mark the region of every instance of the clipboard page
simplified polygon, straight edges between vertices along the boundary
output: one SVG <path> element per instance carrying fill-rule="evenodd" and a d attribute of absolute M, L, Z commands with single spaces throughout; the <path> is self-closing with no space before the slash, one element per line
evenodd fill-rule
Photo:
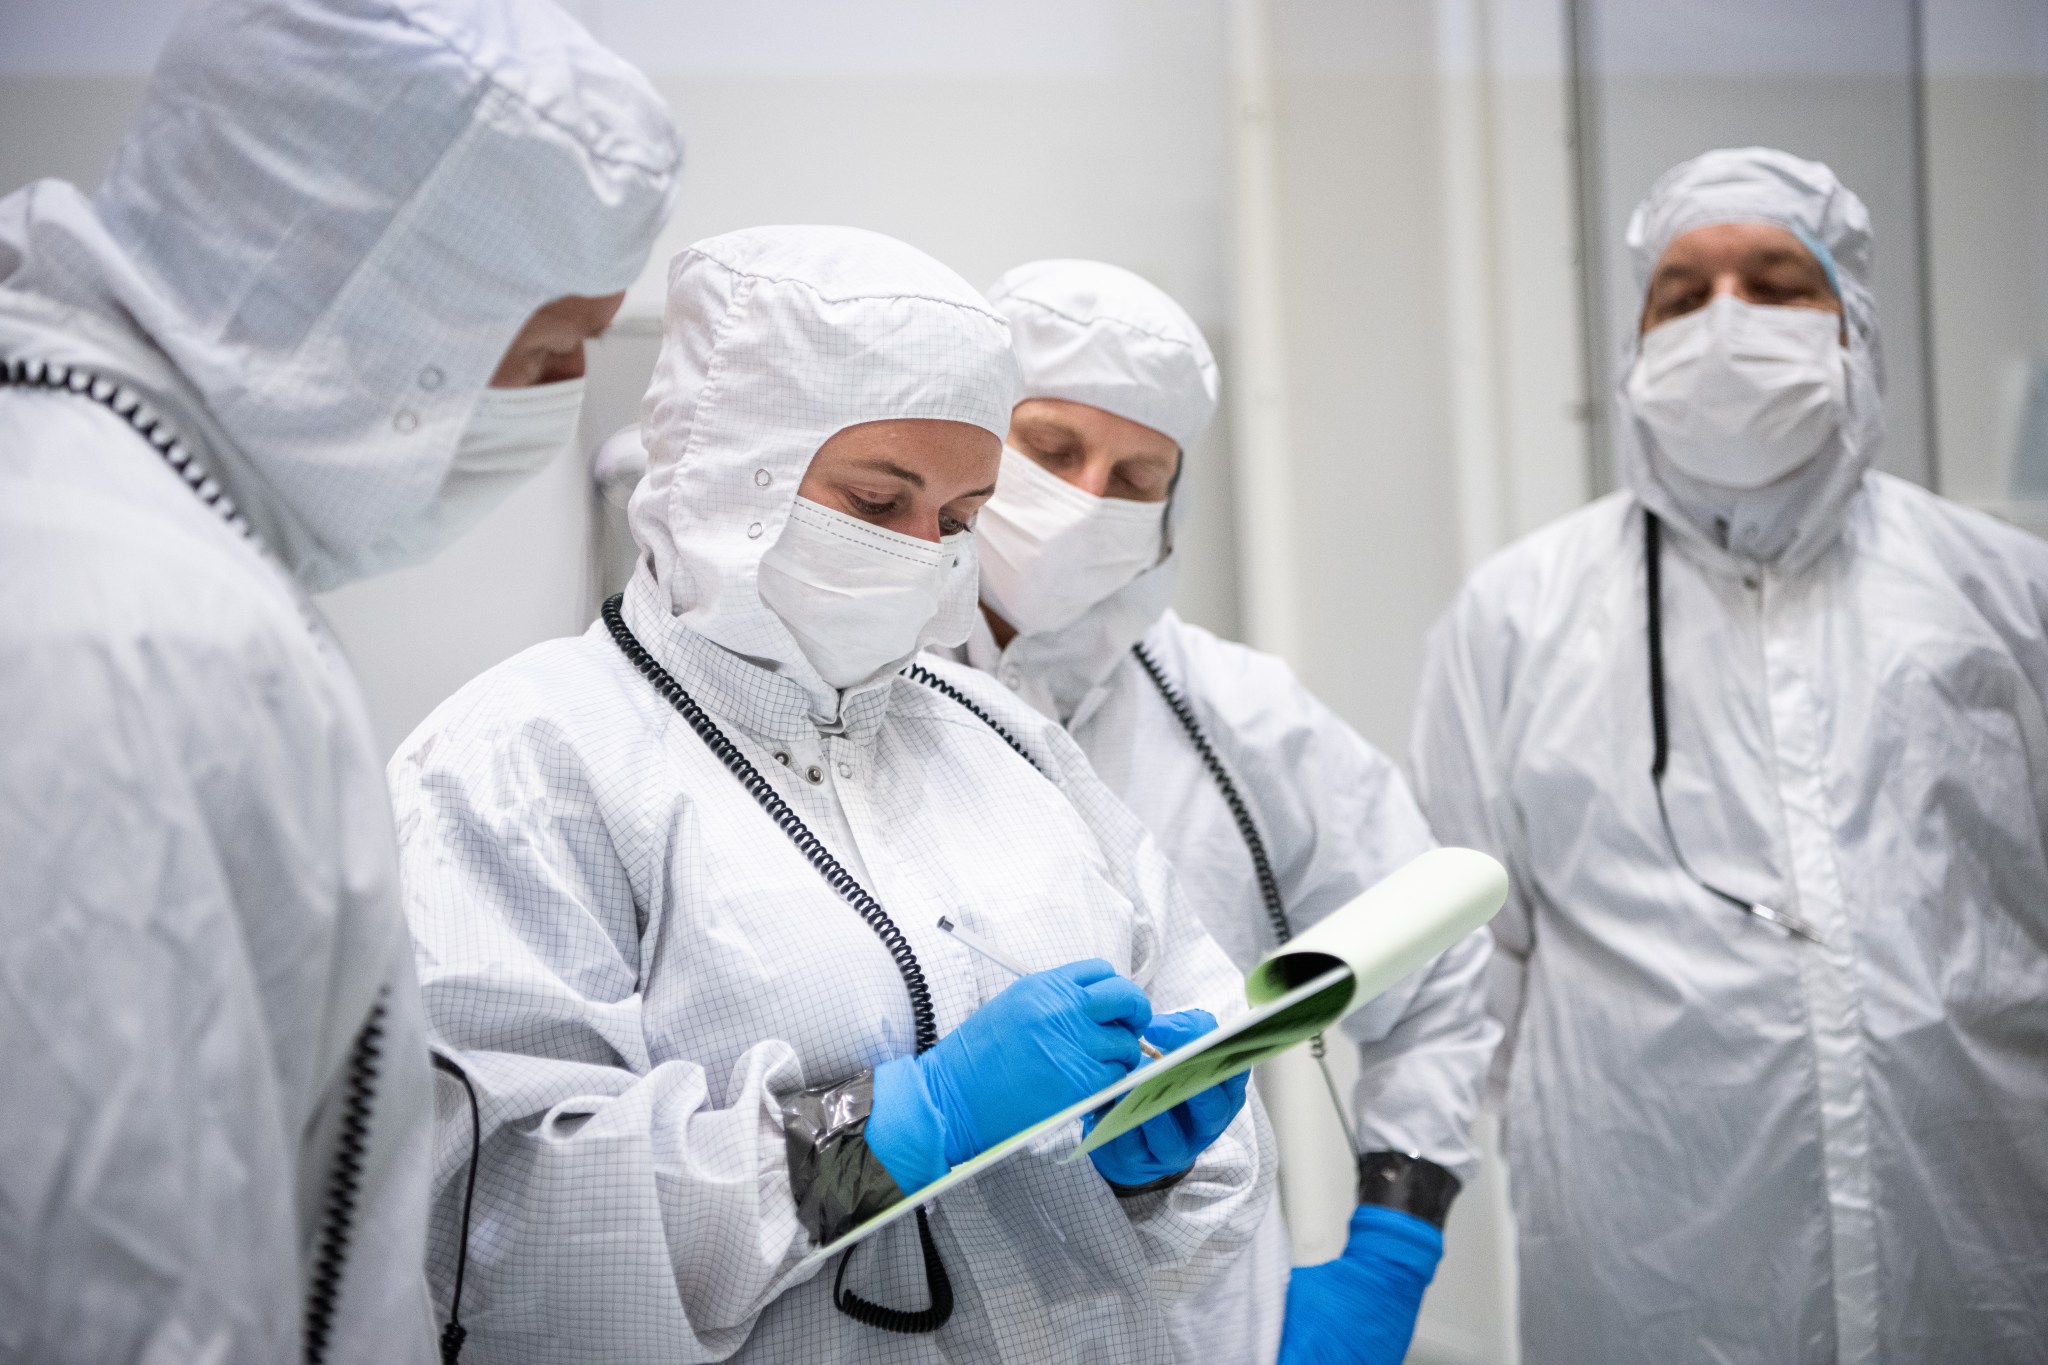
<path fill-rule="evenodd" d="M 810 1253 L 798 1264 L 799 1273 L 851 1246 L 954 1187 L 966 1183 L 1043 1136 L 1105 1106 L 1160 1074 L 1174 1070 L 1194 1057 L 1222 1047 L 1246 1031 L 1284 1015 L 1291 1021 L 1308 1018 L 1289 1013 L 1305 1003 L 1317 1002 L 1316 1018 L 1328 1007 L 1315 1000 L 1320 995 L 1332 996 L 1349 981 L 1349 969 L 1340 966 L 1255 1008 L 1224 1025 L 1131 1072 L 1117 1082 L 1018 1133 L 952 1169 L 947 1175 L 912 1193 L 882 1213 Z M 1317 1024 L 1298 1034 L 1301 1039 L 1310 1036 L 1322 1026 Z"/>
<path fill-rule="evenodd" d="M 1288 995 L 1306 978 L 1324 979 L 1333 968 L 1341 972 L 1340 984 L 1330 987 L 1330 997 L 1290 1016 L 1300 1028 L 1271 1019 L 1249 1028 L 1239 1023 L 1228 1030 L 1229 1048 L 1219 1048 L 1145 1080 L 1097 1123 L 1078 1151 L 1089 1152 L 1211 1086 L 1323 1030 L 1419 968 L 1491 918 L 1504 903 L 1509 885 L 1504 867 L 1488 855 L 1464 848 L 1439 848 L 1423 853 L 1259 962 L 1245 980 L 1247 997 L 1254 1005 Z"/>

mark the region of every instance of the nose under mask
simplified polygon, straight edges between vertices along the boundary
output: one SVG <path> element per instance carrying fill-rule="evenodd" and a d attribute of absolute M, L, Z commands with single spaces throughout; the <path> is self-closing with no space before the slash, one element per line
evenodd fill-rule
<path fill-rule="evenodd" d="M 1722 294 L 1702 309 L 1654 328 L 1642 338 L 1625 388 L 1630 407 L 1650 433 L 1655 449 L 1680 470 L 1703 483 L 1734 490 L 1759 489 L 1808 464 L 1840 429 L 1846 404 L 1847 375 L 1839 315 L 1810 308 L 1756 305 Z"/>
<path fill-rule="evenodd" d="M 1006 445 L 996 492 L 977 515 L 982 595 L 995 612 L 1024 635 L 1063 629 L 1161 560 L 1166 503 L 1097 497 L 1068 483 Z"/>
<path fill-rule="evenodd" d="M 798 496 L 780 538 L 762 557 L 757 578 L 760 598 L 788 628 L 809 661 L 829 686 L 844 691 L 901 664 L 916 652 L 940 608 L 950 577 L 973 550 L 966 533 L 947 536 L 935 543 L 895 533 Z"/>

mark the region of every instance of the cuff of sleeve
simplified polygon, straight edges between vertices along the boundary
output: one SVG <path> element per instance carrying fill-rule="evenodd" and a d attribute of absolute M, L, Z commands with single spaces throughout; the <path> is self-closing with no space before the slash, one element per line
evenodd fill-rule
<path fill-rule="evenodd" d="M 873 1075 L 865 1072 L 844 1083 L 800 1091 L 780 1099 L 790 1180 L 799 1220 L 819 1245 L 825 1244 L 903 1199 L 903 1189 L 870 1149 L 865 1135 L 873 1101 Z"/>
<path fill-rule="evenodd" d="M 1447 1169 L 1422 1157 L 1391 1151 L 1368 1152 L 1358 1159 L 1357 1201 L 1362 1205 L 1385 1207 L 1413 1216 L 1441 1230 L 1462 1183 Z"/>
<path fill-rule="evenodd" d="M 943 1177 L 950 1169 L 946 1157 L 946 1126 L 923 1084 L 922 1070 L 914 1057 L 906 1056 L 887 1061 L 874 1071 L 872 1112 L 867 1127 L 867 1144 L 903 1191 L 915 1191 Z"/>
<path fill-rule="evenodd" d="M 1185 1179 L 1193 1171 L 1191 1166 L 1180 1171 L 1137 1185 L 1125 1185 L 1104 1177 L 1115 1196 L 1120 1199 L 1129 1199 L 1160 1192 L 1171 1188 Z"/>

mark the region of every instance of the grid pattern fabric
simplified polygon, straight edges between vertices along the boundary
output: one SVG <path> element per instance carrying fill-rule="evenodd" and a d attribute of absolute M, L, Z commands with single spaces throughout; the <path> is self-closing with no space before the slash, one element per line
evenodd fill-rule
<path fill-rule="evenodd" d="M 480 677 L 435 712 L 392 763 L 409 912 L 433 1036 L 470 1072 L 481 1098 L 485 1136 L 463 1316 L 482 1359 L 511 1360 L 1163 1361 L 1169 1358 L 1162 1304 L 1195 1289 L 1252 1236 L 1272 1193 L 1273 1147 L 1254 1103 L 1172 1191 L 1121 1203 L 1088 1164 L 1056 1165 L 1054 1141 L 937 1202 L 932 1221 L 959 1299 L 952 1321 L 934 1336 L 898 1336 L 859 1325 L 830 1305 L 830 1272 L 797 1284 L 792 1269 L 808 1248 L 791 1200 L 776 1095 L 851 1075 L 913 1048 L 909 1001 L 888 953 L 597 626 L 580 638 L 540 645 Z M 1062 732 L 966 669 L 950 673 L 1034 752 L 1050 781 L 956 703 L 904 679 L 853 697 L 843 723 L 820 727 L 804 682 L 740 658 L 689 629 L 645 575 L 628 594 L 627 619 L 648 650 L 702 703 L 812 829 L 886 906 L 921 960 L 943 1033 L 1010 982 L 935 926 L 942 913 L 971 926 L 1013 959 L 1043 966 L 1099 955 L 1135 977 L 1162 1011 L 1199 1005 L 1223 1017 L 1242 1007 L 1238 976 L 1186 907 L 1168 865 Z M 907 1222 L 859 1251 L 847 1285 L 868 1299 L 910 1308 L 925 1302 L 920 1260 Z M 454 1262 L 468 1116 L 444 1103 L 429 1265 L 444 1298 Z"/>
<path fill-rule="evenodd" d="M 1435 843 L 1399 770 L 1304 688 L 1283 661 L 1213 636 L 1168 611 L 1144 635 L 1144 645 L 1186 701 L 1250 809 L 1271 860 L 1292 928 L 1303 930 Z M 1077 697 L 1070 731 L 1105 784 L 1138 816 L 1170 859 L 1204 926 L 1242 971 L 1276 945 L 1248 851 L 1222 795 L 1179 722 L 1128 648 L 1098 684 L 1081 665 L 1094 655 L 1023 636 L 999 653 L 985 628 L 971 636 L 965 655 L 994 678 L 1016 678 L 1021 693 Z M 1479 1165 L 1469 1132 L 1500 1027 L 1488 1016 L 1485 986 L 1490 939 L 1481 929 L 1347 1018 L 1341 1031 L 1360 1047 L 1360 1076 L 1351 1103 L 1362 1148 L 1417 1153 L 1471 1180 Z M 1172 1310 L 1177 1349 L 1183 1361 L 1268 1358 L 1290 1269 L 1285 1234 L 1265 1235 L 1226 1272 L 1229 1282 Z"/>

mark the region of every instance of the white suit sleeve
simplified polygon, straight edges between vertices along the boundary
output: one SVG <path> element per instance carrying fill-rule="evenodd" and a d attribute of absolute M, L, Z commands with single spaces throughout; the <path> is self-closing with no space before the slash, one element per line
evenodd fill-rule
<path fill-rule="evenodd" d="M 505 726 L 495 735 L 463 734 L 461 715 L 432 718 L 392 763 L 409 918 L 435 1046 L 466 1072 L 480 1103 L 482 1142 L 462 1309 L 466 1318 L 489 1314 L 494 1343 L 522 1343 L 526 1354 L 614 1361 L 723 1359 L 741 1346 L 761 1310 L 792 1283 L 792 1268 L 809 1247 L 790 1190 L 777 1094 L 804 1084 L 792 1046 L 776 1039 L 749 1046 L 726 1075 L 680 1059 L 651 1064 L 639 1018 L 648 914 L 638 907 L 621 860 L 631 832 L 606 826 L 580 758 L 545 725 Z M 457 1256 L 470 1129 L 460 1085 L 444 1080 L 429 1259 L 445 1273 Z"/>
<path fill-rule="evenodd" d="M 1242 978 L 1187 905 L 1170 865 L 1142 824 L 1100 782 L 1081 750 L 1064 731 L 1048 725 L 1038 732 L 1038 752 L 1051 760 L 1049 772 L 1093 829 L 1120 890 L 1133 901 L 1142 930 L 1131 973 L 1159 1013 L 1202 1007 L 1223 1021 L 1245 1010 Z M 1255 1087 L 1243 1108 L 1222 1135 L 1203 1152 L 1187 1176 L 1167 1190 L 1122 1201 L 1144 1245 L 1154 1289 L 1164 1303 L 1179 1300 L 1204 1286 L 1250 1242 L 1276 1189 L 1277 1150 Z"/>
<path fill-rule="evenodd" d="M 1240 774 L 1268 849 L 1291 927 L 1296 933 L 1318 921 L 1434 845 L 1430 830 L 1397 767 L 1305 688 L 1283 661 L 1184 630 L 1178 636 L 1191 659 L 1184 675 L 1203 680 L 1194 698 L 1228 764 Z M 1416 1152 L 1469 1182 L 1479 1163 L 1470 1132 L 1486 1070 L 1499 1033 L 1486 1011 L 1484 976 L 1490 947 L 1483 930 L 1468 937 L 1349 1017 L 1341 1029 L 1359 1048 L 1360 1076 L 1352 1107 L 1363 1151 Z"/>
<path fill-rule="evenodd" d="M 1506 1032 L 1492 1071 L 1493 1085 L 1502 1085 L 1514 1045 L 1528 959 L 1535 945 L 1527 866 L 1501 788 L 1499 728 L 1504 715 L 1509 626 L 1494 619 L 1476 579 L 1460 596 L 1430 633 L 1411 743 L 1410 764 L 1417 794 L 1436 836 L 1445 843 L 1475 848 L 1499 858 L 1508 869 L 1510 886 L 1506 903 L 1489 926 L 1494 950 L 1488 974 L 1489 1009 Z"/>

